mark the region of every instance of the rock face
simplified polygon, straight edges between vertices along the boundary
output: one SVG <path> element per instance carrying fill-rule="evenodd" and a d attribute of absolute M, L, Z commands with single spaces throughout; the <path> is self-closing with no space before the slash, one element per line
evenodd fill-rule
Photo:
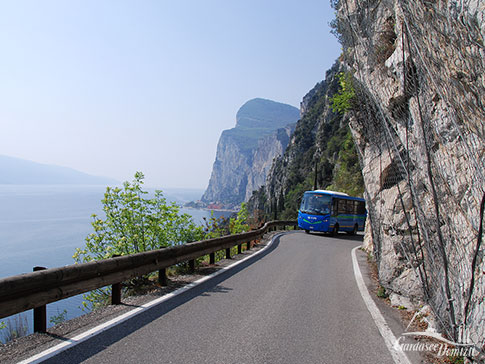
<path fill-rule="evenodd" d="M 363 183 L 361 177 L 359 162 L 348 126 L 348 120 L 340 114 L 333 111 L 331 106 L 333 96 L 339 92 L 339 74 L 344 70 L 341 62 L 337 62 L 326 73 L 325 80 L 320 82 L 304 96 L 301 105 L 301 118 L 298 122 L 287 149 L 275 162 L 272 166 L 265 185 L 253 195 L 248 204 L 251 211 L 264 214 L 266 218 L 294 219 L 296 216 L 303 191 L 313 189 L 316 173 L 317 188 L 329 188 L 347 192 L 353 195 L 361 195 L 363 191 Z"/>
<path fill-rule="evenodd" d="M 236 117 L 236 127 L 232 129 L 223 131 L 218 144 L 216 156 L 208 188 L 202 197 L 202 201 L 209 203 L 213 202 L 222 204 L 227 207 L 233 207 L 237 206 L 251 196 L 253 190 L 258 188 L 265 182 L 268 172 L 275 157 L 282 154 L 286 148 L 295 124 L 299 117 L 299 110 L 293 106 L 259 98 L 246 102 L 238 111 Z"/>
<path fill-rule="evenodd" d="M 245 201 L 249 200 L 253 192 L 265 184 L 268 175 L 272 166 L 274 159 L 282 155 L 285 151 L 289 143 L 291 135 L 294 129 L 294 125 L 292 123 L 291 125 L 277 130 L 272 134 L 259 140 L 256 148 L 253 153 L 252 162 L 252 166 L 249 171 L 246 190 Z"/>
<path fill-rule="evenodd" d="M 366 197 L 371 223 L 365 241 L 374 252 L 378 265 L 380 282 L 388 290 L 416 299 L 424 300 L 430 304 L 450 337 L 461 342 L 471 342 L 482 349 L 485 342 L 485 266 L 483 250 L 478 234 L 480 226 L 480 204 L 484 197 L 485 179 L 485 67 L 484 63 L 485 7 L 482 1 L 461 1 L 383 0 L 363 3 L 356 0 L 337 2 L 337 26 L 344 48 L 346 68 L 354 77 L 359 106 L 353 111 L 350 123 L 362 163 Z"/>

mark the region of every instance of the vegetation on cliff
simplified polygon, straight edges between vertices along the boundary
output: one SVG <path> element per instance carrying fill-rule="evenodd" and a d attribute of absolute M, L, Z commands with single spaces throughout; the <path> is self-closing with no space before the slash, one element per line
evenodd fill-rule
<path fill-rule="evenodd" d="M 351 83 L 348 77 L 342 72 L 342 65 L 338 62 L 326 73 L 326 79 L 315 86 L 304 98 L 302 104 L 303 115 L 297 124 L 290 143 L 283 156 L 276 160 L 269 175 L 265 186 L 254 192 L 249 204 L 251 211 L 256 211 L 268 218 L 295 218 L 303 191 L 315 188 L 336 190 L 359 196 L 363 195 L 363 181 L 358 157 L 348 125 L 348 120 L 343 113 L 351 106 L 352 93 Z"/>

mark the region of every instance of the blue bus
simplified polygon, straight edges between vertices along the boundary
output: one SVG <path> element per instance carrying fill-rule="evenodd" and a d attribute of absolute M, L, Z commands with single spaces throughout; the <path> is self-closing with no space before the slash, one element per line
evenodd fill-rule
<path fill-rule="evenodd" d="M 363 231 L 365 227 L 365 222 L 367 214 L 365 207 L 365 200 L 362 198 L 352 197 L 345 193 L 323 190 L 316 190 L 312 191 L 306 191 L 303 196 L 298 214 L 298 226 L 307 233 L 311 231 L 322 232 L 328 232 L 336 235 L 340 230 L 351 234 L 355 234 L 359 231 Z"/>

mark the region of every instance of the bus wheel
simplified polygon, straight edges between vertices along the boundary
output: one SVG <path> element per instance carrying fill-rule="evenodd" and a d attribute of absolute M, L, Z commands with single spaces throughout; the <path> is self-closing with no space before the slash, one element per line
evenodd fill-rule
<path fill-rule="evenodd" d="M 350 235 L 356 235 L 358 230 L 358 226 L 359 225 L 355 224 L 353 230 L 350 232 L 347 233 Z"/>
<path fill-rule="evenodd" d="M 305 229 L 305 233 L 308 234 L 310 233 L 310 231 Z"/>
<path fill-rule="evenodd" d="M 331 234 L 332 236 L 336 236 L 338 235 L 339 225 L 337 224 L 335 224 L 332 230 Z"/>

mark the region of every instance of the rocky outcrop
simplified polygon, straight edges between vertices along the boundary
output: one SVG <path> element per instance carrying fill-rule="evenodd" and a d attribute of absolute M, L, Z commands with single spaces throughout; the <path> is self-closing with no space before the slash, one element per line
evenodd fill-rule
<path fill-rule="evenodd" d="M 237 206 L 251 196 L 253 189 L 258 189 L 264 182 L 274 158 L 283 153 L 286 148 L 295 123 L 299 117 L 299 110 L 293 106 L 263 99 L 253 99 L 244 104 L 239 110 L 236 116 L 237 123 L 235 128 L 223 131 L 218 144 L 216 157 L 208 187 L 201 199 L 207 203 L 215 202 L 223 205 L 228 208 Z"/>
<path fill-rule="evenodd" d="M 478 235 L 480 220 L 480 203 L 484 195 L 485 181 L 485 84 L 484 17 L 485 7 L 481 1 L 421 1 L 389 0 L 361 2 L 354 0 L 336 2 L 338 13 L 337 29 L 343 42 L 346 69 L 353 75 L 358 101 L 350 123 L 362 163 L 371 226 L 365 240 L 376 256 L 381 284 L 390 291 L 429 302 L 450 338 L 463 342 L 469 341 L 483 349 L 485 337 L 485 301 L 485 261 Z"/>
<path fill-rule="evenodd" d="M 294 125 L 292 125 L 276 130 L 273 134 L 263 138 L 258 141 L 258 144 L 252 155 L 252 166 L 249 171 L 248 175 L 245 199 L 245 201 L 249 200 L 254 191 L 265 185 L 266 181 L 275 158 L 281 156 L 285 151 L 290 141 L 290 137 L 294 130 Z"/>
<path fill-rule="evenodd" d="M 272 166 L 265 185 L 253 195 L 249 202 L 250 211 L 266 214 L 266 218 L 276 218 L 291 219 L 296 217 L 301 197 L 304 191 L 312 189 L 315 182 L 315 173 L 318 188 L 330 188 L 350 193 L 355 196 L 363 193 L 363 183 L 361 179 L 360 166 L 348 126 L 348 119 L 332 110 L 332 100 L 334 95 L 339 92 L 339 80 L 338 75 L 344 70 L 341 62 L 336 62 L 331 69 L 326 72 L 325 80 L 318 83 L 303 98 L 300 108 L 301 118 L 298 122 L 290 140 L 289 146 L 281 157 L 277 158 Z"/>

